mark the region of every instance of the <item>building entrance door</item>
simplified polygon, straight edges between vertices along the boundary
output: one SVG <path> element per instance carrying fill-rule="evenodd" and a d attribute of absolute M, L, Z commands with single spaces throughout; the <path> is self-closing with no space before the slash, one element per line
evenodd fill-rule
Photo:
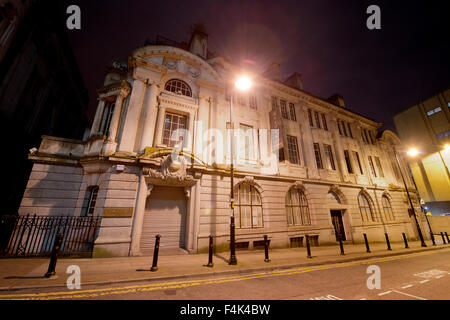
<path fill-rule="evenodd" d="M 339 241 L 339 237 L 340 235 L 342 236 L 342 240 L 345 241 L 346 239 L 345 232 L 342 215 L 342 211 L 340 210 L 331 210 L 331 216 L 333 225 L 335 230 L 336 240 Z"/>

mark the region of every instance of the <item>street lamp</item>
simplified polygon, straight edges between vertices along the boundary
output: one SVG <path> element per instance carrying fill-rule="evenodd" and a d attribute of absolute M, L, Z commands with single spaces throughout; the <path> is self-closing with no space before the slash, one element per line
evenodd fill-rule
<path fill-rule="evenodd" d="M 414 207 L 412 202 L 406 182 L 402 172 L 399 159 L 396 150 L 395 146 L 393 146 L 394 152 L 395 157 L 397 162 L 404 186 L 407 193 L 408 198 L 415 221 L 421 242 L 421 246 L 423 247 L 427 247 L 424 240 L 420 226 L 418 222 Z M 408 151 L 408 154 L 418 154 L 418 152 L 416 149 L 412 149 Z"/>
<path fill-rule="evenodd" d="M 230 256 L 229 265 L 236 265 L 237 261 L 235 251 L 235 227 L 234 204 L 234 128 L 233 111 L 233 107 L 234 87 L 231 91 L 230 104 L 230 115 L 231 145 L 231 150 L 230 159 L 231 163 L 230 168 L 231 181 L 230 190 Z M 235 86 L 238 90 L 242 91 L 246 91 L 250 88 L 252 84 L 250 79 L 246 76 L 242 76 L 235 82 Z"/>

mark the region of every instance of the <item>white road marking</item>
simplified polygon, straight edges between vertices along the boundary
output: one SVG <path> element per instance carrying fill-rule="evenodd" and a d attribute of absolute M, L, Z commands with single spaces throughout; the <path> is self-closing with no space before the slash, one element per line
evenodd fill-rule
<path fill-rule="evenodd" d="M 367 298 L 362 298 L 359 300 L 367 300 Z"/>
<path fill-rule="evenodd" d="M 431 280 L 424 280 L 420 281 L 421 284 L 423 284 L 430 281 Z"/>
<path fill-rule="evenodd" d="M 378 296 L 382 296 L 390 293 L 393 291 L 388 291 L 386 292 L 385 292 L 378 294 Z"/>
<path fill-rule="evenodd" d="M 405 293 L 395 290 L 393 290 L 394 292 L 405 295 L 406 296 L 412 297 L 420 300 L 427 300 L 427 299 L 420 297 Z"/>
<path fill-rule="evenodd" d="M 442 274 L 441 276 L 437 276 L 436 279 L 439 279 L 443 277 Z"/>
<path fill-rule="evenodd" d="M 406 289 L 414 286 L 410 284 L 411 285 L 407 285 L 400 288 L 405 289 Z"/>

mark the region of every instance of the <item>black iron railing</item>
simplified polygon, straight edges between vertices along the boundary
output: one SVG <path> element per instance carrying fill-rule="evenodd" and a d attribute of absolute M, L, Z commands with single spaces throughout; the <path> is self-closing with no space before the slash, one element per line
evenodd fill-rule
<path fill-rule="evenodd" d="M 61 256 L 73 256 L 92 257 L 94 242 L 98 234 L 99 228 L 101 224 L 101 217 L 89 217 L 47 216 L 27 215 L 25 216 L 4 216 L 0 217 L 0 256 L 7 257 L 33 257 L 50 256 L 55 238 L 58 233 L 64 234 L 63 240 L 60 253 Z"/>

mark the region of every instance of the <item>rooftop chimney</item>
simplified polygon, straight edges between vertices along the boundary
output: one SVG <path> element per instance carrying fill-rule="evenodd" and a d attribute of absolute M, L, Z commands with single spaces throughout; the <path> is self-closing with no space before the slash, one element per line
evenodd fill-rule
<path fill-rule="evenodd" d="M 303 90 L 302 75 L 296 72 L 286 79 L 284 83 L 289 86 L 293 87 L 300 90 Z"/>
<path fill-rule="evenodd" d="M 335 94 L 333 95 L 327 99 L 329 101 L 334 104 L 338 106 L 344 107 L 345 109 L 345 105 L 343 96 L 339 94 Z"/>
<path fill-rule="evenodd" d="M 263 76 L 264 76 L 272 80 L 279 81 L 280 81 L 281 77 L 280 72 L 280 63 L 275 62 L 270 65 L 270 67 L 264 72 Z"/>
<path fill-rule="evenodd" d="M 191 29 L 192 35 L 189 44 L 189 50 L 190 52 L 203 58 L 203 59 L 207 59 L 207 49 L 208 35 L 204 23 L 199 22 L 192 26 Z"/>

